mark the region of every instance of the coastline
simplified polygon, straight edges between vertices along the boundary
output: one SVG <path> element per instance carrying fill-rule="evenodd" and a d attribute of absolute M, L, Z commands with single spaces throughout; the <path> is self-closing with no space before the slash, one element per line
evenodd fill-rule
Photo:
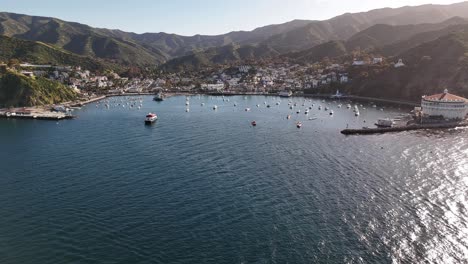
<path fill-rule="evenodd" d="M 340 97 L 336 98 L 333 98 L 333 95 L 325 94 L 305 94 L 300 96 L 318 98 L 339 99 L 352 100 L 370 102 L 379 102 L 387 104 L 398 105 L 402 105 L 409 106 L 413 107 L 420 106 L 420 102 L 407 101 L 390 99 L 386 99 L 370 97 L 359 96 L 349 95 L 344 95 Z"/>
<path fill-rule="evenodd" d="M 408 106 L 413 107 L 420 106 L 420 102 L 399 100 L 360 96 L 350 95 L 344 95 L 338 98 L 333 98 L 333 94 L 293 94 L 290 98 L 295 98 L 299 97 L 312 98 L 335 99 L 336 100 L 340 99 L 349 100 L 363 101 L 368 102 L 378 102 L 387 104 Z M 266 93 L 244 92 L 181 92 L 183 91 L 171 92 L 170 91 L 165 93 L 166 98 L 177 96 L 201 95 L 218 96 L 280 96 L 276 93 Z M 150 95 L 154 95 L 154 93 L 128 93 L 124 94 L 111 94 L 103 95 L 98 98 L 91 99 L 84 102 L 80 102 L 84 105 L 104 99 L 108 97 L 121 96 L 131 96 Z"/>

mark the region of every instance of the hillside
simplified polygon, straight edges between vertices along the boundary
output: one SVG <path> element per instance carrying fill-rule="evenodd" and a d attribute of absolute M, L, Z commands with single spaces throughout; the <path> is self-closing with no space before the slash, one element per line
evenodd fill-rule
<path fill-rule="evenodd" d="M 55 45 L 69 51 L 77 54 L 106 59 L 125 64 L 150 65 L 165 63 L 168 59 L 190 54 L 193 51 L 200 51 L 208 48 L 219 47 L 235 43 L 251 44 L 264 40 L 269 37 L 307 24 L 309 21 L 297 20 L 277 25 L 271 25 L 259 28 L 252 31 L 243 31 L 231 32 L 223 35 L 209 36 L 198 35 L 192 36 L 183 36 L 165 33 L 150 33 L 138 34 L 115 30 L 94 28 L 78 23 L 64 21 L 54 18 L 32 16 L 8 13 L 0 13 L 0 34 L 28 40 L 40 41 Z"/>
<path fill-rule="evenodd" d="M 0 36 L 0 61 L 7 61 L 14 58 L 24 62 L 28 62 L 37 64 L 66 65 L 80 65 L 91 70 L 103 70 L 107 68 L 118 68 L 118 65 L 113 65 L 104 61 L 97 60 L 89 57 L 80 56 L 70 52 L 65 51 L 50 45 L 39 42 L 27 41 L 4 36 Z"/>
<path fill-rule="evenodd" d="M 0 33 L 3 35 L 33 41 L 38 41 L 54 45 L 68 51 L 85 56 L 91 56 L 126 65 L 150 65 L 163 62 L 167 59 L 164 54 L 155 48 L 151 47 L 146 47 L 133 41 L 116 38 L 107 35 L 103 33 L 108 31 L 93 28 L 79 23 L 68 22 L 53 18 L 39 17 L 7 13 L 0 13 Z"/>
<path fill-rule="evenodd" d="M 354 35 L 346 41 L 346 45 L 349 50 L 354 50 L 358 49 L 365 50 L 369 50 L 401 42 L 423 33 L 442 30 L 455 25 L 459 25 L 468 24 L 468 20 L 458 17 L 454 17 L 440 23 L 429 23 L 394 26 L 386 24 L 378 24 L 370 27 Z M 419 44 L 425 41 L 422 40 L 414 43 Z"/>
<path fill-rule="evenodd" d="M 284 54 L 284 57 L 290 58 L 301 63 L 310 63 L 317 62 L 327 57 L 331 59 L 336 58 L 344 58 L 343 56 L 361 52 L 373 54 L 378 54 L 386 56 L 398 56 L 412 48 L 416 47 L 422 44 L 436 39 L 442 36 L 448 35 L 449 33 L 458 31 L 467 27 L 468 21 L 459 17 L 455 17 L 440 23 L 395 26 L 379 24 L 373 26 L 354 35 L 346 41 L 334 41 L 326 42 L 305 50 Z"/>
<path fill-rule="evenodd" d="M 373 97 L 411 100 L 416 101 L 420 100 L 421 95 L 438 93 L 447 88 L 453 93 L 468 97 L 468 26 L 465 29 L 443 36 L 437 39 L 420 45 L 405 52 L 401 56 L 407 66 L 402 68 L 395 68 L 390 66 L 379 68 L 355 68 L 351 74 L 353 81 L 345 90 L 345 92 Z"/>
<path fill-rule="evenodd" d="M 333 58 L 340 57 L 346 55 L 348 51 L 344 42 L 342 41 L 331 41 L 316 46 L 312 48 L 302 51 L 286 54 L 285 53 L 284 57 L 290 58 L 302 63 L 311 63 L 318 62 L 325 58 Z"/>
<path fill-rule="evenodd" d="M 377 24 L 384 24 L 392 26 L 418 24 L 436 23 L 441 23 L 454 17 L 468 18 L 468 2 L 462 3 L 447 5 L 427 5 L 412 7 L 405 7 L 393 9 L 388 8 L 373 10 L 366 12 L 352 14 L 348 13 L 325 21 L 314 21 L 304 26 L 273 36 L 264 42 L 269 44 L 268 45 L 282 53 L 304 50 L 325 42 L 332 40 L 347 40 L 356 34 Z"/>
<path fill-rule="evenodd" d="M 266 45 L 260 46 L 256 46 L 246 45 L 242 46 L 233 44 L 230 44 L 222 47 L 212 48 L 199 52 L 195 52 L 189 55 L 173 59 L 162 65 L 160 68 L 167 71 L 196 70 L 217 64 L 226 64 L 245 60 L 254 59 L 258 60 L 275 57 L 280 54 Z"/>
<path fill-rule="evenodd" d="M 438 30 L 425 32 L 417 34 L 406 40 L 400 41 L 400 42 L 387 45 L 377 48 L 379 52 L 386 56 L 399 56 L 407 51 L 420 45 L 428 42 L 433 41 L 439 38 L 447 35 L 451 33 L 462 31 L 467 28 L 468 24 L 461 24 L 459 25 L 454 25 Z"/>
<path fill-rule="evenodd" d="M 283 24 L 265 26 L 249 31 L 230 32 L 222 35 L 208 36 L 199 35 L 189 36 L 183 36 L 165 33 L 151 33 L 139 34 L 115 30 L 94 28 L 79 23 L 69 22 L 54 18 L 31 16 L 8 13 L 0 13 L 0 34 L 13 37 L 47 43 L 80 55 L 104 59 L 125 65 L 152 65 L 164 63 L 171 59 L 200 52 L 207 49 L 222 47 L 231 44 L 253 46 L 261 45 L 270 47 L 280 53 L 287 53 L 309 49 L 317 45 L 336 40 L 346 41 L 354 35 L 377 24 L 384 24 L 391 26 L 418 24 L 439 23 L 456 16 L 464 18 L 468 17 L 468 2 L 449 5 L 427 5 L 412 7 L 405 7 L 393 9 L 387 8 L 352 14 L 347 13 L 325 21 L 294 20 Z M 353 47 L 362 46 L 370 42 L 372 47 L 391 44 L 395 39 L 385 39 L 386 36 L 377 36 L 380 32 L 379 27 L 365 32 L 353 39 Z M 421 33 L 422 26 L 411 28 L 410 26 L 404 29 L 397 29 L 393 34 L 389 28 L 383 30 L 390 33 L 389 36 L 403 34 L 401 38 L 407 38 L 409 34 Z"/>
<path fill-rule="evenodd" d="M 0 107 L 8 107 L 13 106 L 17 107 L 22 106 L 38 106 L 59 103 L 76 99 L 77 95 L 73 90 L 57 82 L 42 78 L 31 78 L 15 72 L 7 71 L 6 73 L 0 74 Z"/>

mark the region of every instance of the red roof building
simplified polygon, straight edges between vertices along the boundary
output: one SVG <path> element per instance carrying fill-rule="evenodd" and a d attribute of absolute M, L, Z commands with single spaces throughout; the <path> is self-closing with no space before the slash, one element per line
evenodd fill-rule
<path fill-rule="evenodd" d="M 430 117 L 442 117 L 446 119 L 465 119 L 468 111 L 468 100 L 462 97 L 448 93 L 446 88 L 443 93 L 433 95 L 429 96 L 423 96 L 421 104 L 423 115 Z"/>

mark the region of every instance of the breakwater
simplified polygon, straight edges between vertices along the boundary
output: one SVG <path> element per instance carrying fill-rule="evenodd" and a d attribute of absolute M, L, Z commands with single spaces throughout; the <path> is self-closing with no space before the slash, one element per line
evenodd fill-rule
<path fill-rule="evenodd" d="M 432 124 L 416 124 L 404 126 L 384 128 L 373 128 L 351 129 L 345 129 L 341 131 L 342 134 L 347 135 L 354 135 L 363 134 L 361 135 L 370 134 L 379 134 L 393 132 L 399 132 L 415 130 L 430 129 L 447 129 L 459 127 L 464 127 L 468 126 L 468 122 L 452 122 L 454 123 Z"/>

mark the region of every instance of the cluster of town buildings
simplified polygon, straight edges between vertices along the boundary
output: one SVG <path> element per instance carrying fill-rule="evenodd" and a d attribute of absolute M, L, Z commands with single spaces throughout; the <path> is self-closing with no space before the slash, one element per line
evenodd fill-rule
<path fill-rule="evenodd" d="M 133 79 L 123 78 L 111 71 L 101 75 L 93 73 L 80 67 L 44 65 L 37 65 L 26 63 L 20 64 L 22 74 L 30 76 L 41 76 L 49 78 L 70 86 L 71 88 L 85 93 L 91 91 L 101 93 L 136 93 L 153 92 L 160 89 L 170 89 L 188 91 L 211 92 L 228 92 L 273 93 L 283 90 L 288 90 L 294 92 L 301 92 L 307 89 L 314 89 L 336 85 L 344 85 L 352 80 L 347 70 L 352 67 L 381 64 L 384 58 L 373 58 L 372 61 L 355 59 L 352 63 L 341 64 L 337 63 L 317 63 L 310 65 L 302 65 L 285 62 L 281 63 L 271 63 L 264 65 L 241 65 L 221 67 L 197 73 L 162 73 L 152 78 L 137 78 Z M 399 68 L 405 65 L 400 59 L 394 66 Z"/>
<path fill-rule="evenodd" d="M 172 83 L 175 89 L 186 90 L 193 90 L 211 92 L 228 92 L 267 93 L 275 93 L 279 91 L 286 90 L 297 92 L 301 92 L 306 89 L 312 89 L 333 84 L 345 84 L 350 80 L 347 73 L 344 65 L 337 64 L 333 64 L 322 67 L 317 65 L 311 66 L 305 66 L 297 64 L 281 63 L 266 65 L 248 65 L 230 66 L 201 73 L 196 76 L 181 76 L 184 74 L 169 74 L 165 76 L 168 82 Z"/>

